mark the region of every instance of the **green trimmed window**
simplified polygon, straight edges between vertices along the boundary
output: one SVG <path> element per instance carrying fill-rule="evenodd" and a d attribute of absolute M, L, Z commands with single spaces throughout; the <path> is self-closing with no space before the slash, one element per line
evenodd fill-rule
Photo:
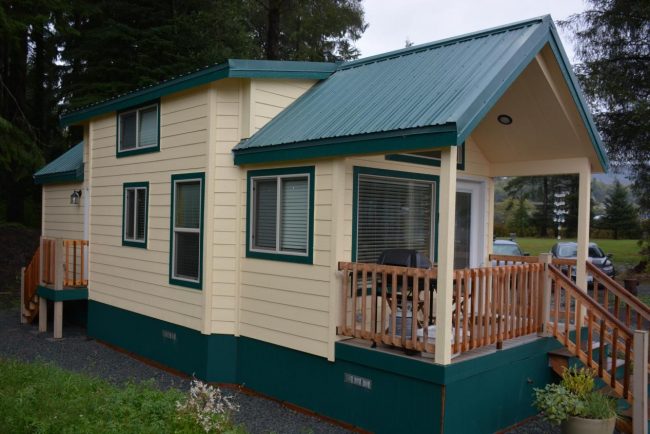
<path fill-rule="evenodd" d="M 123 221 L 122 244 L 128 246 L 146 248 L 147 244 L 148 201 L 149 182 L 138 182 L 136 183 L 127 183 L 123 184 Z"/>
<path fill-rule="evenodd" d="M 204 174 L 200 173 L 191 174 L 172 175 L 172 193 L 170 247 L 170 283 L 200 289 L 202 277 L 203 225 Z"/>
<path fill-rule="evenodd" d="M 312 263 L 313 213 L 313 189 L 314 167 L 309 167 L 298 168 L 250 171 L 248 177 L 249 201 L 247 256 L 307 263 Z"/>
<path fill-rule="evenodd" d="M 122 156 L 147 152 L 154 152 L 159 150 L 159 130 L 160 118 L 159 114 L 160 108 L 158 102 L 151 103 L 135 108 L 123 111 L 118 113 L 117 144 L 117 155 Z"/>

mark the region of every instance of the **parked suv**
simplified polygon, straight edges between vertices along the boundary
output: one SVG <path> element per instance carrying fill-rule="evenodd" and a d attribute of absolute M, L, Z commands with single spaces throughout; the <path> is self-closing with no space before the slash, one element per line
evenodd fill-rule
<path fill-rule="evenodd" d="M 612 255 L 610 254 L 605 254 L 603 250 L 595 243 L 590 243 L 588 254 L 589 260 L 594 265 L 601 269 L 604 273 L 613 278 L 615 275 L 615 269 L 611 259 Z M 575 259 L 577 256 L 577 244 L 574 242 L 559 242 L 554 245 L 551 250 L 551 254 L 555 257 L 565 259 Z M 575 268 L 572 276 L 575 278 Z M 590 276 L 588 281 L 591 281 Z"/>
<path fill-rule="evenodd" d="M 510 240 L 493 240 L 493 254 L 498 255 L 523 256 L 528 256 L 528 253 L 523 252 L 517 242 Z"/>

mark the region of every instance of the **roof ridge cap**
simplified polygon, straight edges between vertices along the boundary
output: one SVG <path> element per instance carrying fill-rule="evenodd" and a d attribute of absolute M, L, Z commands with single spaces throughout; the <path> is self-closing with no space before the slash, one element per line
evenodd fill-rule
<path fill-rule="evenodd" d="M 492 34 L 500 33 L 517 29 L 532 25 L 536 23 L 553 23 L 550 14 L 540 16 L 499 26 L 480 30 L 460 35 L 442 39 L 409 47 L 391 51 L 343 63 L 336 69 L 339 71 L 358 67 L 386 60 L 392 58 L 399 57 L 433 49 L 443 46 L 466 41 L 467 40 L 474 39 Z"/>

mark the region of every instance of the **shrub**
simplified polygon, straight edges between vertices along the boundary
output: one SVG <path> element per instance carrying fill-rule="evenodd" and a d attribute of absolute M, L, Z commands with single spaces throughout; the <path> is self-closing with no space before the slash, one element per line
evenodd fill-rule
<path fill-rule="evenodd" d="M 543 389 L 534 388 L 535 398 L 534 404 L 539 410 L 543 412 L 546 419 L 553 423 L 559 424 L 570 417 L 579 414 L 583 412 L 583 404 L 579 398 L 568 390 L 562 384 L 549 384 Z"/>

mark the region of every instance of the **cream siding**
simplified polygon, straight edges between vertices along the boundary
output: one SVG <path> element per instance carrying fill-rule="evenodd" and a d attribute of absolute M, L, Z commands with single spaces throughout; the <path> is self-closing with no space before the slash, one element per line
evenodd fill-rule
<path fill-rule="evenodd" d="M 78 205 L 70 205 L 70 197 L 73 191 L 83 189 L 83 183 L 78 182 L 76 183 L 52 184 L 44 185 L 42 191 L 42 236 L 49 238 L 76 239 L 83 239 L 83 202 L 86 198 L 82 196 L 82 202 Z"/>
<path fill-rule="evenodd" d="M 202 330 L 203 308 L 202 291 L 169 284 L 169 257 L 171 188 L 170 181 L 172 174 L 206 171 L 208 130 L 209 126 L 206 86 L 160 99 L 160 152 L 156 152 L 116 158 L 116 114 L 95 118 L 89 127 L 91 161 L 92 189 L 90 241 L 91 243 L 89 297 L 94 300 L 198 330 Z M 122 246 L 122 208 L 123 182 L 149 182 L 148 232 L 146 249 Z"/>
<path fill-rule="evenodd" d="M 240 334 L 246 336 L 321 356 L 327 357 L 330 340 L 329 327 L 330 280 L 334 277 L 331 270 L 330 251 L 332 244 L 332 162 L 327 161 L 315 163 L 313 265 L 248 258 L 245 257 L 246 224 L 241 227 L 242 243 L 240 249 L 242 255 L 241 270 Z M 242 203 L 246 204 L 246 177 L 242 176 Z M 246 210 L 243 204 L 241 213 L 246 221 Z"/>
<path fill-rule="evenodd" d="M 280 336 L 277 329 L 282 327 L 270 320 L 267 325 L 262 319 L 265 315 L 276 315 L 275 310 L 292 309 L 291 293 L 270 287 L 264 279 L 247 287 L 251 292 L 238 291 L 244 275 L 249 278 L 249 273 L 244 271 L 245 239 L 246 170 L 235 166 L 233 162 L 232 149 L 240 140 L 255 132 L 313 85 L 314 80 L 289 80 L 265 79 L 242 80 L 229 79 L 216 82 L 216 139 L 214 161 L 213 249 L 211 286 L 212 292 L 212 308 L 211 317 L 213 333 L 241 334 L 262 339 L 268 335 Z M 300 348 L 308 348 L 311 353 L 316 346 L 303 337 L 304 345 Z M 276 342 L 288 342 L 291 338 L 278 337 Z M 287 272 L 281 271 L 278 277 L 283 280 Z M 239 311 L 240 302 L 249 311 Z"/>

